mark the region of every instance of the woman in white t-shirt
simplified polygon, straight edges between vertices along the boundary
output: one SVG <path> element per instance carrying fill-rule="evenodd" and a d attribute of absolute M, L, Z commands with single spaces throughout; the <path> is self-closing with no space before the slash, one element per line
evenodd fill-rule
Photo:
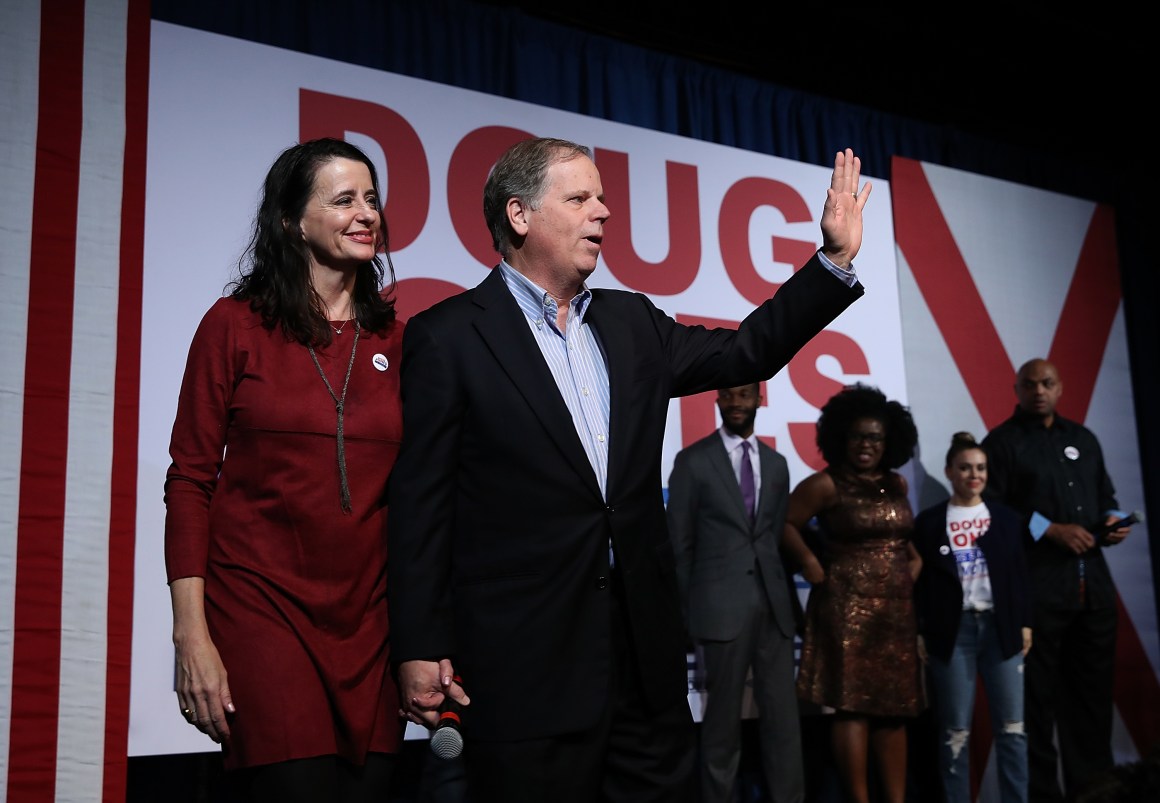
<path fill-rule="evenodd" d="M 1023 720 L 1023 657 L 1031 646 L 1031 605 L 1029 579 L 1024 550 L 1031 537 L 1018 515 L 996 501 L 982 499 L 987 480 L 987 457 L 972 435 L 956 432 L 947 454 L 945 472 L 953 491 L 950 499 L 921 511 L 915 522 L 914 541 L 924 563 L 915 587 L 916 609 L 919 620 L 920 655 L 927 664 L 933 687 L 939 739 L 939 767 L 948 803 L 969 803 L 971 796 L 971 732 L 977 676 L 982 678 L 988 701 L 1002 803 L 1025 803 L 1028 798 L 1027 743 Z M 981 778 L 982 765 L 972 769 Z"/>

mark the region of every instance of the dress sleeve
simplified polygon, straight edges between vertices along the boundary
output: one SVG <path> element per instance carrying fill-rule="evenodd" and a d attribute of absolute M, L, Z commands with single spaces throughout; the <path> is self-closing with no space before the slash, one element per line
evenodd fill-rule
<path fill-rule="evenodd" d="M 223 460 L 229 423 L 230 402 L 234 391 L 238 360 L 233 321 L 227 307 L 238 302 L 219 301 L 202 319 L 192 341 L 182 382 L 170 443 L 171 462 L 164 485 L 165 519 L 165 557 L 168 582 L 184 577 L 205 575 L 209 541 L 209 508 Z"/>

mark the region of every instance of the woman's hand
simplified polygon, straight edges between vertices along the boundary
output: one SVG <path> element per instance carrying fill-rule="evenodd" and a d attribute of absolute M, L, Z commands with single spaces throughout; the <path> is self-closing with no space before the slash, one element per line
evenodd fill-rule
<path fill-rule="evenodd" d="M 227 715 L 235 712 L 227 680 L 227 673 L 216 648 L 207 636 L 187 640 L 177 648 L 177 694 L 182 713 L 187 720 L 217 743 L 228 743 L 230 734 Z"/>
<path fill-rule="evenodd" d="M 176 653 L 176 690 L 181 713 L 186 720 L 218 743 L 228 744 L 230 732 L 227 714 L 233 714 L 235 710 L 228 684 L 226 670 L 218 652 L 210 637 L 204 616 L 204 577 L 186 577 L 174 580 L 170 585 L 174 624 L 173 637 Z"/>

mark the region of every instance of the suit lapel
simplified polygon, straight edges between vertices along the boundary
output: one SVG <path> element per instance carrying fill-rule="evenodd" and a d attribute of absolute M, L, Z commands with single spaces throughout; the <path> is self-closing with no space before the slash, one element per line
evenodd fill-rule
<path fill-rule="evenodd" d="M 530 408 L 541 422 L 546 433 L 592 491 L 600 497 L 599 484 L 578 436 L 570 414 L 559 392 L 553 376 L 528 327 L 526 318 L 504 283 L 497 268 L 474 289 L 472 300 L 482 310 L 475 322 L 475 327 L 509 378 L 526 400 Z"/>
<path fill-rule="evenodd" d="M 715 442 L 708 452 L 708 458 L 719 481 L 723 494 L 732 501 L 736 517 L 748 528 L 752 527 L 740 489 L 737 477 L 734 471 L 730 456 L 719 434 L 715 432 L 713 436 Z"/>

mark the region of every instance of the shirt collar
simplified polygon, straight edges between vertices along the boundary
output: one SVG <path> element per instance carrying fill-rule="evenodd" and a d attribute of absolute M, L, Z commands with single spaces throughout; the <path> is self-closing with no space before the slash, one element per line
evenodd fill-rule
<path fill-rule="evenodd" d="M 757 442 L 756 433 L 751 434 L 748 438 L 742 438 L 733 433 L 722 426 L 718 430 L 728 452 L 731 452 L 739 447 L 742 441 L 748 442 L 755 452 L 757 448 Z"/>
<path fill-rule="evenodd" d="M 554 324 L 558 310 L 556 302 L 547 291 L 540 287 L 510 265 L 504 260 L 500 260 L 499 267 L 501 277 L 523 312 L 532 322 L 545 321 Z M 577 295 L 569 302 L 579 321 L 583 322 L 584 316 L 591 301 L 592 294 L 585 284 Z"/>
<path fill-rule="evenodd" d="M 1025 411 L 1017 404 L 1013 416 L 1014 421 L 1026 430 L 1047 429 L 1043 426 L 1041 417 Z M 1057 429 L 1061 431 L 1065 431 L 1069 430 L 1073 427 L 1073 423 L 1056 412 L 1051 429 Z"/>

